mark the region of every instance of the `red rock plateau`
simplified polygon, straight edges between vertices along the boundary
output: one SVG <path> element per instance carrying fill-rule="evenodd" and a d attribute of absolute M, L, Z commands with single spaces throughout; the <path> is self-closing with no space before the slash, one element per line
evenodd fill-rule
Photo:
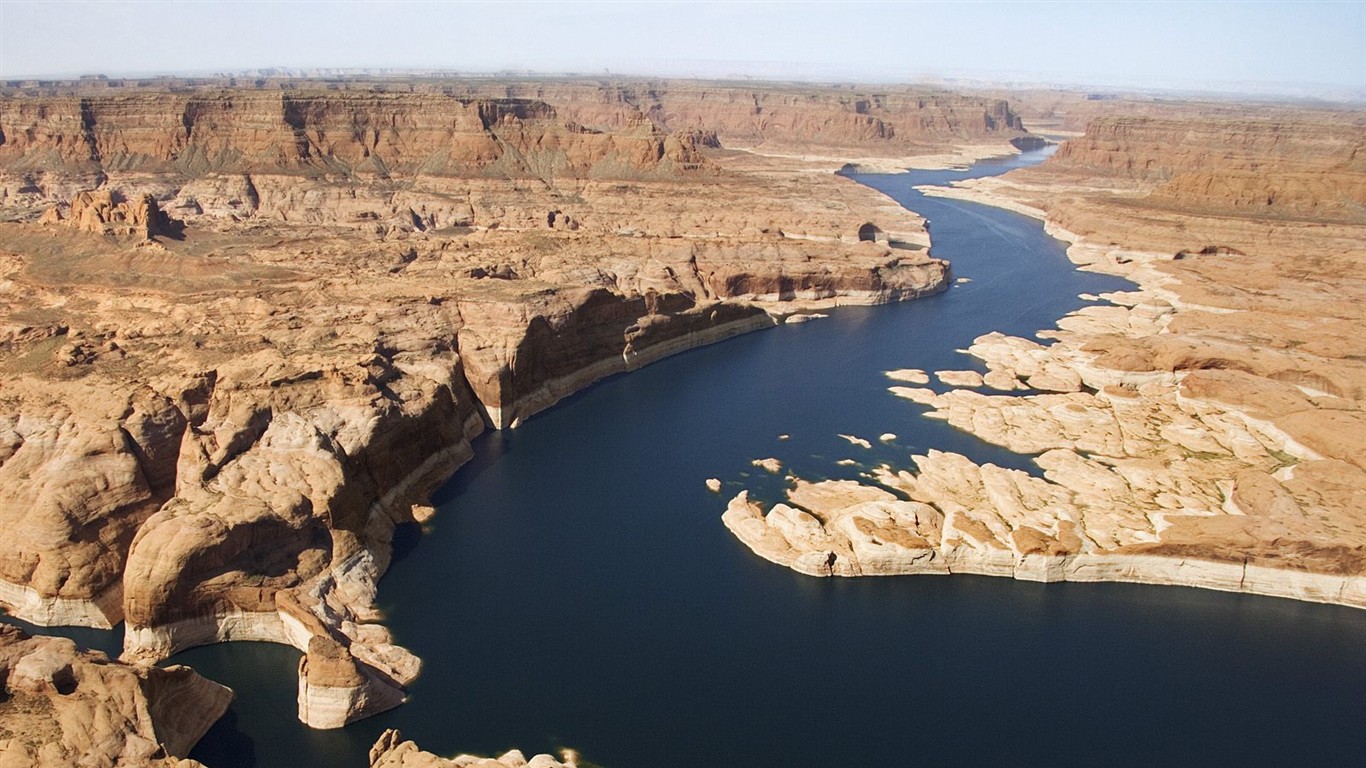
<path fill-rule="evenodd" d="M 1085 268 L 1127 276 L 1139 289 L 1107 296 L 1115 306 L 1091 306 L 1061 320 L 1050 347 L 993 333 L 978 339 L 970 351 L 990 372 L 941 371 L 940 381 L 960 388 L 944 393 L 900 385 L 892 391 L 933 408 L 930 414 L 1013 450 L 1038 454 L 1043 479 L 935 451 L 913 458 L 915 469 L 883 466 L 864 483 L 796 483 L 788 501 L 767 512 L 742 494 L 725 515 L 732 530 L 764 556 L 811 574 L 983 573 L 1035 580 L 1117 580 L 1194 585 L 1366 607 L 1366 309 L 1366 113 L 1225 104 L 1145 105 L 1100 106 L 1083 134 L 1068 141 L 1043 165 L 939 192 L 1007 207 L 1045 219 L 1049 231 L 1072 243 L 1068 254 Z M 982 387 L 1000 390 L 1027 388 L 1046 392 L 1022 397 L 982 393 Z"/>
<path fill-rule="evenodd" d="M 485 429 L 509 427 L 594 381 L 690 347 L 761 328 L 806 308 L 910 299 L 948 286 L 948 266 L 927 256 L 923 222 L 880 195 L 799 158 L 733 149 L 731 140 L 783 150 L 799 145 L 886 159 L 957 150 L 1001 152 L 1025 133 L 1004 102 L 945 93 L 812 87 L 741 88 L 694 83 L 563 82 L 261 83 L 251 88 L 185 82 L 96 88 L 51 84 L 5 91 L 0 102 L 0 489 L 0 600 L 16 616 L 47 625 L 126 626 L 125 662 L 148 664 L 192 645 L 242 639 L 288 643 L 301 650 L 299 713 L 310 726 L 335 727 L 400 703 L 421 662 L 392 641 L 373 602 L 396 525 L 427 519 L 426 495 L 471 456 L 470 439 Z"/>

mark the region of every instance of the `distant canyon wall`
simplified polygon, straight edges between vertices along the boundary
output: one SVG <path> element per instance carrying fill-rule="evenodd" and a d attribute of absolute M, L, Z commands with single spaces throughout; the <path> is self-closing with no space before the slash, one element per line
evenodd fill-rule
<path fill-rule="evenodd" d="M 751 87 L 729 83 L 650 82 L 598 83 L 581 82 L 511 84 L 476 81 L 453 89 L 469 97 L 494 95 L 552 101 L 582 124 L 609 128 L 619 126 L 624 106 L 637 110 L 668 131 L 702 131 L 715 133 L 722 144 L 857 148 L 876 154 L 903 152 L 955 140 L 966 142 L 1016 138 L 1027 131 L 1006 100 L 905 87 L 874 88 L 803 85 Z"/>
<path fill-rule="evenodd" d="M 697 148 L 721 143 L 858 148 L 877 154 L 906 154 L 950 141 L 1006 141 L 1027 131 L 1006 100 L 904 88 L 875 90 L 816 86 L 745 87 L 726 84 L 569 80 L 544 83 L 512 83 L 472 80 L 426 86 L 412 93 L 366 90 L 359 84 L 337 91 L 186 87 L 170 93 L 151 89 L 76 91 L 61 88 L 12 93 L 0 100 L 0 166 L 13 171 L 155 172 L 177 174 L 303 172 L 390 176 L 480 176 L 519 177 L 660 175 L 695 169 L 703 163 Z"/>
<path fill-rule="evenodd" d="M 288 172 L 366 176 L 493 176 L 509 178 L 620 176 L 673 173 L 701 165 L 695 136 L 670 136 L 647 121 L 626 119 L 611 135 L 563 122 L 549 103 L 523 99 L 458 99 L 438 94 L 396 94 L 349 92 L 269 93 L 227 90 L 179 93 L 142 92 L 7 99 L 0 101 L 0 165 L 14 172 L 141 172 L 194 177 L 212 173 L 265 173 Z"/>
<path fill-rule="evenodd" d="M 1366 215 L 1366 119 L 1359 116 L 1311 113 L 1308 117 L 1257 120 L 1246 116 L 1236 120 L 1216 115 L 1204 118 L 1100 117 L 1090 123 L 1083 136 L 1067 141 L 1045 166 L 1030 172 L 1034 175 L 1056 174 L 1112 178 L 1150 187 L 1149 204 L 1242 215 L 1283 216 L 1330 221 L 1359 220 Z"/>

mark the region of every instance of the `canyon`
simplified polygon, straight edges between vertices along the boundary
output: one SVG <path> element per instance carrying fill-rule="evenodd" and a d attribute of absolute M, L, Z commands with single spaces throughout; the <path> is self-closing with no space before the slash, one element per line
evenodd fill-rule
<path fill-rule="evenodd" d="M 819 132 L 821 147 L 893 159 L 930 151 L 1002 152 L 1025 132 L 1003 101 L 943 93 L 872 95 L 831 88 L 776 88 L 772 93 L 700 84 L 618 86 L 571 81 L 495 95 L 488 84 L 419 84 L 398 90 L 362 82 L 331 90 L 293 81 L 248 89 L 214 84 L 112 88 L 62 84 L 8 89 L 0 101 L 0 403 L 0 519 L 9 535 L 0 546 L 0 600 L 16 618 L 42 625 L 125 626 L 122 661 L 140 670 L 194 645 L 239 640 L 280 642 L 300 649 L 298 713 L 313 728 L 334 728 L 400 704 L 422 661 L 393 641 L 374 599 L 397 526 L 425 522 L 429 492 L 472 457 L 471 439 L 485 430 L 512 427 L 594 381 L 815 308 L 905 300 L 947 288 L 949 265 L 930 257 L 923 221 L 873 191 L 830 173 L 829 161 L 790 155 L 794 137 Z M 730 149 L 721 138 L 742 137 L 754 146 Z"/>
<path fill-rule="evenodd" d="M 872 469 L 859 482 L 789 478 L 783 504 L 737 495 L 722 521 L 757 554 L 810 575 L 983 573 L 1035 580 L 1121 580 L 1194 585 L 1366 607 L 1365 465 L 1359 299 L 1366 196 L 1360 112 L 1026 94 L 1022 102 L 932 89 L 592 79 L 385 79 L 11 84 L 0 92 L 0 517 L 0 601 L 13 616 L 40 625 L 125 626 L 121 660 L 88 658 L 64 641 L 7 634 L 1 640 L 126 682 L 173 676 L 187 707 L 79 726 L 60 743 L 79 751 L 79 728 L 114 736 L 109 764 L 175 763 L 227 706 L 227 691 L 160 662 L 193 645 L 258 639 L 298 648 L 297 717 L 311 727 L 333 729 L 402 704 L 423 662 L 394 639 L 376 599 L 398 528 L 431 521 L 431 492 L 473 457 L 479 434 L 514 427 L 593 383 L 688 349 L 840 307 L 907 300 L 947 290 L 954 278 L 918 214 L 834 171 L 943 167 L 1039 143 L 1020 115 L 1068 140 L 1045 165 L 926 192 L 994 204 L 1043 220 L 1083 268 L 1124 276 L 1138 286 L 1061 320 L 1044 344 L 994 333 L 971 345 L 981 371 L 894 372 L 893 393 L 989 443 L 1038 456 L 1035 475 L 936 450 Z M 369 755 L 372 765 L 573 766 L 573 754 L 440 759 L 387 730 Z M 13 695 L 0 721 L 7 731 L 49 729 L 46 678 Z M 32 739 L 13 737 L 2 751 L 34 758 Z M 778 459 L 754 457 L 766 474 L 786 471 Z M 873 443 L 842 434 L 853 450 Z"/>

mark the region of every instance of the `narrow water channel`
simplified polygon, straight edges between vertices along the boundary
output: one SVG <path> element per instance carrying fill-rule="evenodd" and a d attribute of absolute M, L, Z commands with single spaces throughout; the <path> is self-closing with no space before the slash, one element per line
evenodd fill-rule
<path fill-rule="evenodd" d="M 921 416 L 922 408 L 887 393 L 886 369 L 973 367 L 958 350 L 991 329 L 1029 337 L 1083 304 L 1076 295 L 1124 288 L 1122 280 L 1076 271 L 1036 221 L 997 209 L 919 195 L 912 187 L 1001 172 L 1043 159 L 1034 154 L 977 164 L 971 171 L 855 176 L 928 217 L 936 254 L 968 281 L 939 296 L 885 307 L 839 309 L 830 318 L 740 337 L 601 383 L 512 431 L 481 437 L 475 458 L 438 493 L 439 514 L 425 533 L 406 538 L 379 595 L 397 639 L 426 662 L 408 705 L 337 732 L 312 732 L 295 721 L 296 651 L 275 645 L 242 643 L 195 649 L 175 657 L 239 692 L 232 710 L 192 754 L 209 766 L 363 766 L 375 736 L 392 726 L 435 753 L 578 750 L 587 761 L 612 768 L 1018 765 L 1366 765 L 1361 728 L 1366 685 L 1366 611 L 1183 588 L 1111 584 L 1038 584 L 971 576 L 840 579 L 807 578 L 753 557 L 719 522 L 727 500 L 745 486 L 774 501 L 783 485 L 749 463 L 771 455 L 805 478 L 856 476 L 863 468 L 837 464 L 842 459 L 909 466 L 908 455 L 934 447 L 1025 470 L 1031 462 Z M 839 433 L 869 438 L 870 451 L 850 445 Z M 726 483 L 720 495 L 706 491 L 708 476 Z"/>

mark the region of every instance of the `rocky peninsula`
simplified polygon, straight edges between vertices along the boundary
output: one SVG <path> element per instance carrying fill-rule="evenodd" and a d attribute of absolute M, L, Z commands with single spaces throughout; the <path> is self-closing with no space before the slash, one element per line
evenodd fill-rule
<path fill-rule="evenodd" d="M 196 742 L 226 710 L 233 696 L 230 690 L 203 678 L 186 666 L 157 667 L 131 666 L 112 661 L 102 653 L 81 651 L 67 638 L 29 637 L 16 627 L 0 625 L 0 679 L 4 680 L 0 698 L 0 758 L 6 765 L 49 766 L 102 766 L 125 765 L 192 768 L 201 764 L 184 759 Z"/>
<path fill-rule="evenodd" d="M 978 338 L 969 351 L 987 370 L 938 372 L 947 390 L 896 385 L 891 392 L 931 409 L 927 414 L 1013 451 L 1035 455 L 1041 476 L 972 461 L 958 454 L 929 450 L 902 466 L 882 465 L 859 482 L 792 480 L 786 501 L 766 508 L 743 492 L 732 500 L 722 519 L 745 544 L 767 559 L 815 576 L 976 573 L 1040 581 L 1125 581 L 1196 586 L 1366 607 L 1366 441 L 1362 266 L 1366 263 L 1366 118 L 1361 112 L 1198 105 L 1147 106 L 1136 116 L 1100 115 L 1041 166 L 922 192 L 994 204 L 1041 219 L 1081 268 L 1124 276 L 1139 286 L 1062 319 L 1045 344 L 995 333 Z"/>
<path fill-rule="evenodd" d="M 266 640 L 299 648 L 299 719 L 329 729 L 397 705 L 422 662 L 393 641 L 374 602 L 396 526 L 428 519 L 427 494 L 471 457 L 473 436 L 514 425 L 592 382 L 691 347 L 770 326 L 800 309 L 904 300 L 947 288 L 949 266 L 928 256 L 924 222 L 872 191 L 830 173 L 832 158 L 998 153 L 1026 132 L 1004 101 L 932 91 L 593 81 L 320 83 L 261 80 L 249 87 L 209 81 L 10 84 L 0 98 L 0 519 L 0 600 L 11 614 L 40 625 L 126 626 L 123 662 L 136 672 L 187 647 L 230 640 Z"/>

